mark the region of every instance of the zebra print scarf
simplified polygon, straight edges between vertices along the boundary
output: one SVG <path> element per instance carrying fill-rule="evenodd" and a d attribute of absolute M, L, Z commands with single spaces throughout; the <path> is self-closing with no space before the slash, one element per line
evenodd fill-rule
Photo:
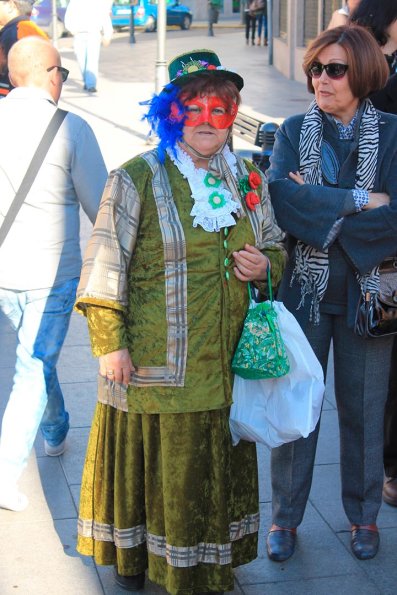
<path fill-rule="evenodd" d="M 298 240 L 296 248 L 296 260 L 291 281 L 291 286 L 295 279 L 301 284 L 301 300 L 297 309 L 304 305 L 306 295 L 312 294 L 309 320 L 318 325 L 320 319 L 319 306 L 327 289 L 329 274 L 328 249 L 319 250 Z M 314 100 L 306 114 L 301 128 L 299 148 L 300 158 L 300 172 L 306 184 L 323 185 L 322 171 L 321 148 L 323 136 L 323 119 L 322 112 Z M 355 183 L 356 188 L 371 191 L 374 185 L 378 154 L 379 130 L 377 113 L 370 100 L 365 100 L 360 125 L 358 152 L 358 159 Z M 377 267 L 364 276 L 356 275 L 363 293 L 367 290 L 377 293 L 379 286 L 379 272 Z"/>

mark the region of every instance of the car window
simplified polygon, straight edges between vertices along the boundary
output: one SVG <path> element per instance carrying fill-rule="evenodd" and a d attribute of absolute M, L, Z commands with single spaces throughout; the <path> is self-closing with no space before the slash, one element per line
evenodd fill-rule
<path fill-rule="evenodd" d="M 175 0 L 166 0 L 166 4 L 169 6 L 171 6 L 175 5 Z M 148 4 L 152 5 L 156 5 L 158 4 L 158 0 L 149 0 L 148 3 Z"/>

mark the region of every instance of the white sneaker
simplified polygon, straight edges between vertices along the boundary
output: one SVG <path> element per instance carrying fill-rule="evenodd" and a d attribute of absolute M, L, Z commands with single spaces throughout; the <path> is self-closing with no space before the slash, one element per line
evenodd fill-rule
<path fill-rule="evenodd" d="M 66 446 L 66 437 L 59 445 L 53 446 L 49 444 L 45 439 L 44 442 L 44 449 L 47 456 L 59 456 L 64 453 Z"/>
<path fill-rule="evenodd" d="M 29 502 L 27 497 L 23 493 L 19 492 L 16 486 L 12 488 L 0 488 L 0 507 L 5 509 L 17 512 L 23 511 L 27 507 Z"/>

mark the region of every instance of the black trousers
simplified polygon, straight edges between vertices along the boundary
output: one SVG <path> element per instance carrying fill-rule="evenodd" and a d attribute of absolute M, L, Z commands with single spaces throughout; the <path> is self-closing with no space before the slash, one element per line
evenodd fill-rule
<path fill-rule="evenodd" d="M 385 431 L 384 454 L 384 464 L 386 476 L 396 478 L 397 476 L 397 336 L 394 340 L 392 355 L 390 374 L 389 391 L 385 409 Z"/>
<path fill-rule="evenodd" d="M 256 23 L 256 17 L 252 16 L 248 13 L 246 13 L 246 18 L 245 22 L 246 28 L 245 36 L 247 41 L 249 40 L 250 34 L 250 29 L 251 31 L 251 38 L 253 43 L 255 39 Z"/>

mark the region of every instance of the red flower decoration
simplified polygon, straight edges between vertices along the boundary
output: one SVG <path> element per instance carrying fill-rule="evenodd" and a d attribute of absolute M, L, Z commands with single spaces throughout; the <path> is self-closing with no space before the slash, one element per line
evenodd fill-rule
<path fill-rule="evenodd" d="M 207 68 L 207 70 L 215 70 L 217 69 L 216 66 L 212 65 L 208 65 Z"/>
<path fill-rule="evenodd" d="M 255 190 L 256 189 L 260 186 L 261 182 L 261 177 L 257 172 L 253 171 L 251 171 L 248 177 L 248 181 L 251 188 Z"/>
<path fill-rule="evenodd" d="M 251 191 L 246 194 L 245 199 L 247 205 L 250 210 L 255 210 L 255 205 L 259 204 L 260 200 L 258 196 L 255 192 Z"/>

